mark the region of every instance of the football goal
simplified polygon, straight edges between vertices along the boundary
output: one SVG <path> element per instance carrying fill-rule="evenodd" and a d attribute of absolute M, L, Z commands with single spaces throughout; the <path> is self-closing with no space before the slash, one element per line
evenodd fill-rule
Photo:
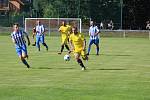
<path fill-rule="evenodd" d="M 44 25 L 46 32 L 48 35 L 52 35 L 50 34 L 53 33 L 57 34 L 58 32 L 58 30 L 61 25 L 62 21 L 66 21 L 66 23 L 72 26 L 74 26 L 74 25 L 78 27 L 78 31 L 81 32 L 81 25 L 82 23 L 80 18 L 25 18 L 25 31 L 29 33 L 30 35 L 32 33 L 32 29 L 36 26 L 36 22 L 38 19 L 41 23 L 42 24 Z"/>

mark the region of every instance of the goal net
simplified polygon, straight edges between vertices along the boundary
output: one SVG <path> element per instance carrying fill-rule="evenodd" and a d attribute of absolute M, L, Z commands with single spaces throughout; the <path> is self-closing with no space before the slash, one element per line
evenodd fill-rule
<path fill-rule="evenodd" d="M 53 35 L 58 35 L 58 30 L 61 25 L 62 21 L 67 21 L 65 22 L 71 26 L 75 26 L 74 25 L 78 27 L 78 31 L 82 32 L 81 31 L 81 23 L 82 23 L 80 18 L 25 18 L 25 31 L 29 33 L 30 34 L 32 34 L 32 29 L 36 26 L 36 22 L 38 19 L 41 23 L 42 24 L 44 25 L 46 32 L 48 35 L 55 34 Z"/>

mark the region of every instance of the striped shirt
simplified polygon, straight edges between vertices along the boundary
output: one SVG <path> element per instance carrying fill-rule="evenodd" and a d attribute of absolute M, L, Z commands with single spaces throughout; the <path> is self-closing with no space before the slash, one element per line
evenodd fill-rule
<path fill-rule="evenodd" d="M 24 35 L 27 36 L 27 33 L 21 30 L 20 30 L 16 32 L 12 32 L 11 34 L 11 38 L 15 41 L 16 46 L 20 46 L 25 45 L 26 42 L 24 38 Z"/>
<path fill-rule="evenodd" d="M 93 39 L 99 38 L 99 35 L 95 36 L 96 33 L 100 31 L 97 26 L 91 26 L 89 29 L 90 38 Z"/>
<path fill-rule="evenodd" d="M 44 33 L 45 29 L 43 25 L 37 25 L 36 28 L 36 34 L 38 35 L 42 35 Z"/>

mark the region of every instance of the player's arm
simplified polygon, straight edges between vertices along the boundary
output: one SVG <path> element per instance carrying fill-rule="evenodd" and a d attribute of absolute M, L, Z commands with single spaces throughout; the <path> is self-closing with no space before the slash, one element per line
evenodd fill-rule
<path fill-rule="evenodd" d="M 13 36 L 11 35 L 12 42 L 15 44 L 16 44 L 16 42 Z"/>
<path fill-rule="evenodd" d="M 96 25 L 96 29 L 95 27 L 96 31 L 95 37 L 96 36 L 98 35 L 100 31 Z"/>
<path fill-rule="evenodd" d="M 46 33 L 45 32 L 45 27 L 42 25 L 41 29 L 42 27 L 42 34 Z"/>
<path fill-rule="evenodd" d="M 84 39 L 83 45 L 83 49 L 85 52 L 86 48 L 86 39 Z"/>
<path fill-rule="evenodd" d="M 60 32 L 61 32 L 61 27 L 57 30 Z"/>
<path fill-rule="evenodd" d="M 84 35 L 82 35 L 81 38 L 83 42 L 83 50 L 86 50 L 86 38 L 85 40 Z"/>
<path fill-rule="evenodd" d="M 36 28 L 34 26 L 32 34 L 32 35 L 33 40 L 36 34 Z"/>
<path fill-rule="evenodd" d="M 28 35 L 24 30 L 23 33 L 24 33 L 26 37 L 28 42 L 28 47 L 30 44 L 30 40 Z"/>
<path fill-rule="evenodd" d="M 91 28 L 89 28 L 89 36 L 91 36 Z"/>

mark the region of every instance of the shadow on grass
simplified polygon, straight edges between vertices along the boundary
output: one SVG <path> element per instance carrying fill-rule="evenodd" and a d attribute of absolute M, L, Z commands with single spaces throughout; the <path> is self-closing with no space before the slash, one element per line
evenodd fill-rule
<path fill-rule="evenodd" d="M 39 67 L 35 68 L 31 68 L 34 69 L 76 69 L 74 68 L 67 68 L 63 67 L 59 68 L 55 68 L 45 67 Z"/>
<path fill-rule="evenodd" d="M 125 54 L 101 54 L 99 55 L 106 56 L 131 56 L 133 55 Z"/>
<path fill-rule="evenodd" d="M 91 70 L 128 70 L 126 69 L 122 69 L 120 68 L 121 69 L 117 68 L 112 69 L 114 68 L 109 69 L 105 69 L 101 68 L 98 69 L 94 68 L 96 69 L 88 69 Z"/>

